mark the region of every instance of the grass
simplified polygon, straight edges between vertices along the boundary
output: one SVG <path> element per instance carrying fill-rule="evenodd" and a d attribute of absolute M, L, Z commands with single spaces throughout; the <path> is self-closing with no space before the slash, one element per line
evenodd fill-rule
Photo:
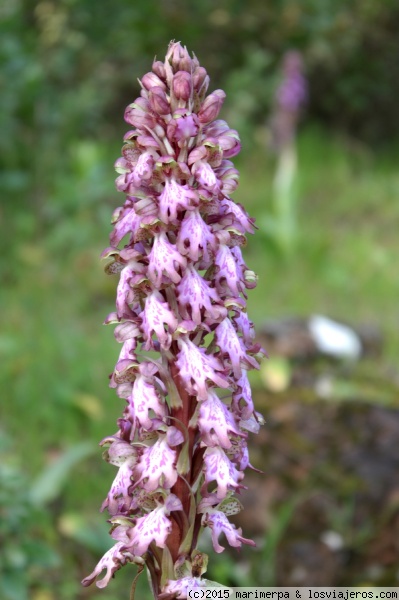
<path fill-rule="evenodd" d="M 78 582 L 96 562 L 92 552 L 104 550 L 105 517 L 96 514 L 113 476 L 112 468 L 102 463 L 96 444 L 102 437 L 113 432 L 122 403 L 107 386 L 107 375 L 112 369 L 119 350 L 111 331 L 100 324 L 113 308 L 116 280 L 104 275 L 97 259 L 107 240 L 111 211 L 123 198 L 113 192 L 111 166 L 115 156 L 114 150 L 83 141 L 75 152 L 79 159 L 71 162 L 50 193 L 31 206 L 22 200 L 6 210 L 12 226 L 5 234 L 10 250 L 0 261 L 4 283 L 0 291 L 3 325 L 0 337 L 0 379 L 3 391 L 2 425 L 13 440 L 7 447 L 7 457 L 29 482 L 76 444 L 86 440 L 93 444 L 94 457 L 86 459 L 69 471 L 56 499 L 42 507 L 48 516 L 37 530 L 33 522 L 21 536 L 35 534 L 61 555 L 61 564 L 30 579 L 32 600 L 67 600 L 96 597 L 96 590 L 81 590 Z M 395 334 L 399 285 L 397 274 L 399 201 L 399 174 L 393 153 L 378 154 L 343 139 L 333 139 L 315 128 L 302 132 L 298 144 L 299 168 L 296 192 L 297 242 L 290 256 L 281 257 L 262 227 L 245 250 L 246 263 L 259 274 L 259 286 L 250 293 L 249 310 L 255 322 L 284 315 L 308 315 L 314 311 L 351 322 L 375 322 L 387 336 L 383 364 L 392 364 L 398 352 L 398 340 Z M 274 161 L 262 148 L 250 155 L 246 149 L 239 163 L 241 182 L 235 197 L 260 223 L 270 212 Z M 103 600 L 124 596 L 133 571 L 118 574 L 111 591 L 102 592 Z M 38 567 L 29 567 L 36 575 Z"/>

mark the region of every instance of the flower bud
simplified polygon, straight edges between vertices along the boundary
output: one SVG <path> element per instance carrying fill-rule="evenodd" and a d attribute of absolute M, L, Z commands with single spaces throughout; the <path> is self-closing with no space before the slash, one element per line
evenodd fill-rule
<path fill-rule="evenodd" d="M 226 94 L 221 90 L 216 90 L 206 98 L 203 103 L 198 113 L 198 118 L 201 123 L 208 123 L 217 118 L 225 98 Z"/>
<path fill-rule="evenodd" d="M 152 110 L 160 115 L 165 115 L 170 113 L 170 105 L 167 98 L 166 94 L 162 88 L 155 86 L 149 92 L 149 100 Z"/>
<path fill-rule="evenodd" d="M 200 147 L 195 147 L 191 152 L 188 157 L 188 165 L 191 165 L 196 162 L 203 159 L 207 156 L 207 151 L 205 147 L 203 146 L 198 146 Z"/>
<path fill-rule="evenodd" d="M 180 42 L 170 44 L 170 46 L 166 58 L 170 63 L 172 67 L 175 71 L 184 70 L 191 71 L 192 60 L 185 47 L 181 46 Z"/>
<path fill-rule="evenodd" d="M 229 161 L 222 161 L 222 165 L 218 171 L 218 176 L 221 181 L 221 186 L 222 190 L 225 194 L 229 195 L 234 192 L 238 185 L 239 175 L 238 171 L 233 167 L 224 166 L 223 163 Z"/>
<path fill-rule="evenodd" d="M 204 98 L 209 86 L 210 80 L 209 76 L 207 74 L 206 70 L 201 67 L 197 67 L 199 68 L 195 70 L 193 77 L 194 81 L 194 87 L 198 94 L 200 100 L 201 102 Z"/>
<path fill-rule="evenodd" d="M 181 99 L 185 101 L 189 99 L 191 95 L 192 85 L 191 77 L 189 73 L 185 71 L 179 71 L 174 75 L 172 84 L 174 93 L 177 99 Z"/>
<path fill-rule="evenodd" d="M 207 79 L 209 80 L 206 69 L 202 67 L 197 67 L 194 72 L 193 77 L 193 84 L 196 91 L 199 92 L 201 89 L 204 83 Z"/>
<path fill-rule="evenodd" d="M 142 85 L 144 86 L 146 90 L 151 90 L 154 86 L 159 87 L 165 90 L 166 86 L 164 82 L 154 73 L 153 72 L 149 72 L 144 75 L 141 80 Z"/>
<path fill-rule="evenodd" d="M 180 61 L 179 66 L 179 70 L 189 72 L 191 72 L 192 68 L 192 61 L 190 57 L 183 57 Z"/>
<path fill-rule="evenodd" d="M 164 80 L 166 79 L 166 75 L 164 63 L 160 61 L 154 61 L 152 66 L 152 70 L 160 79 Z"/>
<path fill-rule="evenodd" d="M 156 122 L 153 116 L 149 112 L 150 108 L 148 100 L 144 98 L 137 98 L 134 103 L 128 106 L 125 111 L 124 117 L 126 122 L 138 128 L 145 126 L 152 128 L 156 126 Z"/>

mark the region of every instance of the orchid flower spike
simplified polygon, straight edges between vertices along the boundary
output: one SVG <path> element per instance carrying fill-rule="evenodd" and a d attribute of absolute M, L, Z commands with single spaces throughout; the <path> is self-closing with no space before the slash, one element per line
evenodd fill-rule
<path fill-rule="evenodd" d="M 247 372 L 257 367 L 263 350 L 254 341 L 254 329 L 246 311 L 246 290 L 256 286 L 256 276 L 245 264 L 240 248 L 246 241 L 245 234 L 254 232 L 254 220 L 229 196 L 238 184 L 238 172 L 230 161 L 240 150 L 239 134 L 218 118 L 226 94 L 220 89 L 208 95 L 209 76 L 180 43 L 171 42 L 164 61 L 154 61 L 151 71 L 141 79 L 141 96 L 126 108 L 125 119 L 133 128 L 126 134 L 121 158 L 116 161 L 117 189 L 127 194 L 124 205 L 113 212 L 111 244 L 104 252 L 107 273 L 119 275 L 115 311 L 105 321 L 116 324 L 115 337 L 123 346 L 109 383 L 126 403 L 115 434 L 103 439 L 104 459 L 119 469 L 102 508 L 108 510 L 114 544 L 82 584 L 105 587 L 120 568 L 130 562 L 147 569 L 155 599 L 186 599 L 189 587 L 203 587 L 208 557 L 197 549 L 199 535 L 208 527 L 216 553 L 224 551 L 222 535 L 230 546 L 255 545 L 228 519 L 242 508 L 235 495 L 243 488 L 244 469 L 249 465 L 247 446 L 248 431 L 257 431 L 263 419 L 253 408 Z"/>

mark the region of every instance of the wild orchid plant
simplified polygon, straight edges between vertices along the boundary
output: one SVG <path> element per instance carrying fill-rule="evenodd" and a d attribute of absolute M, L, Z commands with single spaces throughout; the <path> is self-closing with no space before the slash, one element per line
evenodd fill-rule
<path fill-rule="evenodd" d="M 282 152 L 286 146 L 291 146 L 294 142 L 297 127 L 304 107 L 306 103 L 308 94 L 307 83 L 304 73 L 304 67 L 302 55 L 298 51 L 290 50 L 284 56 L 281 71 L 281 81 L 276 91 L 272 119 L 272 127 L 273 143 L 274 147 L 277 152 Z"/>
<path fill-rule="evenodd" d="M 273 183 L 272 196 L 273 214 L 265 217 L 265 230 L 271 235 L 279 249 L 285 254 L 289 254 L 294 249 L 297 236 L 296 209 L 297 200 L 296 195 L 297 156 L 295 141 L 297 126 L 307 98 L 307 85 L 303 70 L 303 60 L 300 53 L 296 51 L 289 51 L 283 58 L 281 84 L 277 87 L 271 121 L 272 143 L 277 155 L 276 171 Z"/>
<path fill-rule="evenodd" d="M 110 246 L 102 254 L 108 261 L 106 272 L 120 274 L 115 311 L 105 321 L 116 324 L 115 337 L 123 346 L 109 384 L 126 403 L 117 433 L 102 440 L 105 460 L 120 468 L 102 508 L 110 512 L 111 536 L 116 542 L 82 584 L 88 586 L 106 569 L 105 577 L 96 581 L 99 588 L 106 587 L 114 573 L 127 563 L 137 563 L 140 572 L 146 566 L 155 599 L 185 598 L 189 587 L 204 586 L 208 556 L 196 548 L 202 528 L 209 528 L 216 553 L 225 550 L 218 538 L 223 532 L 231 546 L 254 545 L 227 519 L 242 508 L 234 493 L 241 491 L 244 468 L 250 466 L 247 448 L 248 432 L 257 432 L 263 419 L 254 409 L 246 371 L 257 367 L 262 350 L 254 341 L 254 329 L 246 310 L 246 289 L 256 286 L 256 275 L 246 267 L 240 248 L 254 229 L 253 221 L 242 207 L 229 198 L 238 183 L 238 172 L 229 159 L 240 152 L 239 135 L 222 120 L 216 120 L 226 95 L 221 89 L 206 96 L 209 80 L 206 70 L 178 43 L 171 43 L 164 62 L 154 61 L 151 72 L 142 77 L 140 97 L 126 109 L 125 120 L 134 128 L 125 135 L 122 157 L 116 161 L 117 189 L 127 194 L 125 204 L 114 212 Z M 229 395 L 220 397 L 216 390 L 221 389 Z M 128 236 L 122 250 L 117 247 Z"/>

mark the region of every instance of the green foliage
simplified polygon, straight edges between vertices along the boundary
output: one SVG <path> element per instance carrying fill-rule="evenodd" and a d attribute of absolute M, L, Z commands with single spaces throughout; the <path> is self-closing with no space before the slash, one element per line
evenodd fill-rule
<path fill-rule="evenodd" d="M 0 512 L 2 517 L 0 521 L 0 538 L 8 541 L 0 548 L 0 596 L 6 600 L 27 600 L 29 596 L 29 590 L 32 583 L 39 581 L 46 571 L 59 566 L 60 558 L 58 554 L 51 545 L 51 534 L 43 532 L 50 532 L 50 521 L 44 510 L 44 506 L 32 502 L 30 494 L 32 490 L 27 475 L 19 466 L 19 460 L 12 448 L 10 439 L 1 433 L 0 438 Z"/>
<path fill-rule="evenodd" d="M 73 446 L 47 467 L 31 485 L 29 497 L 32 504 L 42 506 L 49 502 L 54 500 L 60 495 L 65 484 L 74 466 L 93 453 L 95 447 L 91 442 L 87 441 Z"/>

